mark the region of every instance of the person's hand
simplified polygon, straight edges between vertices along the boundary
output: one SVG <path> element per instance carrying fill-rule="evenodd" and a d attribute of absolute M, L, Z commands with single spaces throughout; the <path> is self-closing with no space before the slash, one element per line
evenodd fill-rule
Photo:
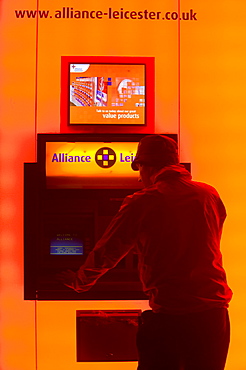
<path fill-rule="evenodd" d="M 56 274 L 56 280 L 59 281 L 65 285 L 70 285 L 74 282 L 76 275 L 77 274 L 73 271 L 71 270 L 67 270 L 60 273 Z"/>

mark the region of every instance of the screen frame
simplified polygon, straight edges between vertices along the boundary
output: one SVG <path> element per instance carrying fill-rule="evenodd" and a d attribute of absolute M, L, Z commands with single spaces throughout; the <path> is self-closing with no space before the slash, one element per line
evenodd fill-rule
<path fill-rule="evenodd" d="M 95 56 L 61 56 L 61 87 L 60 110 L 60 129 L 61 133 L 86 132 L 90 133 L 97 132 L 119 132 L 123 133 L 145 132 L 154 132 L 155 106 L 155 78 L 154 67 L 155 57 L 137 57 Z M 70 97 L 70 63 L 79 64 L 102 64 L 145 65 L 145 82 L 146 90 L 145 99 L 146 103 L 145 108 L 145 120 L 144 124 L 97 124 L 96 122 L 91 124 L 70 124 L 69 120 L 70 118 L 70 103 L 69 105 Z"/>

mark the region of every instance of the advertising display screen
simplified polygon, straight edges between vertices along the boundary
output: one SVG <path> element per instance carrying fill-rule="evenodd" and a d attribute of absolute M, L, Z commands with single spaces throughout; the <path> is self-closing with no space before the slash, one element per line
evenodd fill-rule
<path fill-rule="evenodd" d="M 70 63 L 70 95 L 69 124 L 126 124 L 145 125 L 145 65 L 132 64 L 82 64 Z"/>
<path fill-rule="evenodd" d="M 46 184 L 47 188 L 80 189 L 92 189 L 105 188 L 109 189 L 124 188 L 137 189 L 142 187 L 138 180 L 139 174 L 131 169 L 131 163 L 135 159 L 138 142 L 113 142 L 109 143 L 101 142 L 46 142 Z"/>

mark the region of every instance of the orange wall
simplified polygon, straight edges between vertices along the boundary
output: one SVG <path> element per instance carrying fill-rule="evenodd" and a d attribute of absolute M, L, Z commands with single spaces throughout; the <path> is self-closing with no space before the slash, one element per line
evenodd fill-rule
<path fill-rule="evenodd" d="M 245 282 L 246 278 L 245 265 L 245 215 L 246 200 L 244 188 L 246 177 L 244 169 L 246 157 L 245 144 L 245 85 L 246 81 L 245 68 L 245 62 L 246 52 L 243 46 L 246 30 L 243 15 L 246 9 L 245 1 L 225 1 L 219 5 L 215 2 L 210 1 L 194 6 L 199 14 L 199 26 L 195 33 L 190 23 L 181 28 L 181 138 L 183 158 L 192 160 L 193 178 L 215 185 L 226 205 L 228 216 L 225 224 L 222 245 L 222 250 L 229 283 L 234 293 L 230 308 L 232 331 L 231 343 L 227 366 L 227 370 L 242 370 L 246 368 L 246 359 L 243 348 L 246 344 L 246 318 L 245 314 L 246 298 Z M 189 9 L 193 1 L 185 1 Z"/>
<path fill-rule="evenodd" d="M 245 135 L 246 137 L 244 100 L 245 78 L 245 34 L 244 17 L 246 6 L 244 1 L 225 0 L 223 4 L 210 0 L 201 3 L 189 0 L 173 1 L 158 0 L 152 3 L 147 0 L 104 1 L 92 0 L 87 3 L 68 0 L 65 4 L 59 0 L 39 0 L 39 9 L 52 12 L 65 6 L 77 9 L 96 9 L 106 11 L 110 6 L 115 9 L 161 11 L 187 11 L 193 9 L 197 14 L 197 21 L 185 21 L 133 20 L 116 20 L 40 19 L 37 25 L 35 19 L 16 19 L 14 9 L 36 10 L 37 0 L 24 0 L 18 4 L 4 0 L 0 2 L 1 67 L 0 127 L 1 205 L 0 211 L 1 223 L 1 267 L 0 271 L 1 287 L 0 368 L 4 370 L 34 370 L 37 361 L 39 370 L 50 370 L 55 368 L 72 370 L 81 367 L 75 360 L 75 309 L 104 309 L 147 308 L 147 302 L 36 302 L 23 301 L 23 162 L 35 161 L 36 132 L 60 132 L 60 55 L 143 56 L 155 56 L 156 66 L 156 132 L 180 133 L 181 143 L 181 160 L 192 162 L 192 171 L 194 179 L 208 182 L 218 189 L 226 205 L 228 213 L 222 244 L 222 249 L 229 282 L 234 292 L 234 296 L 230 309 L 232 325 L 232 340 L 226 370 L 245 370 L 246 360 L 244 355 L 246 323 L 245 314 L 246 299 L 245 286 L 246 280 L 244 243 L 245 239 L 244 212 L 246 205 L 244 191 Z M 106 364 L 89 363 L 82 365 L 84 370 L 110 369 L 129 370 L 137 368 L 135 363 Z M 35 31 L 38 24 L 38 39 Z M 37 346 L 35 349 L 35 334 L 37 339 Z"/>

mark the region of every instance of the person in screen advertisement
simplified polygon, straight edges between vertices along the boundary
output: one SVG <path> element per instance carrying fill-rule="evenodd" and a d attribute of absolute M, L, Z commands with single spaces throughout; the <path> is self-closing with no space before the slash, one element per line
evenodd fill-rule
<path fill-rule="evenodd" d="M 223 224 L 226 217 L 226 210 L 217 192 L 212 186 L 192 180 L 190 174 L 179 162 L 177 144 L 170 138 L 160 135 L 148 135 L 140 141 L 135 159 L 132 163 L 132 169 L 139 172 L 144 185 L 143 189 L 125 198 L 120 209 L 109 225 L 101 239 L 97 243 L 84 264 L 76 273 L 69 270 L 61 273 L 57 278 L 67 286 L 79 292 L 87 291 L 105 272 L 114 267 L 133 247 L 137 251 L 139 260 L 139 272 L 144 291 L 148 297 L 151 310 L 143 311 L 137 337 L 137 346 L 139 355 L 138 370 L 224 370 L 230 339 L 230 326 L 228 314 L 228 306 L 233 293 L 227 284 L 226 275 L 222 265 L 222 256 L 220 250 L 220 242 Z"/>

